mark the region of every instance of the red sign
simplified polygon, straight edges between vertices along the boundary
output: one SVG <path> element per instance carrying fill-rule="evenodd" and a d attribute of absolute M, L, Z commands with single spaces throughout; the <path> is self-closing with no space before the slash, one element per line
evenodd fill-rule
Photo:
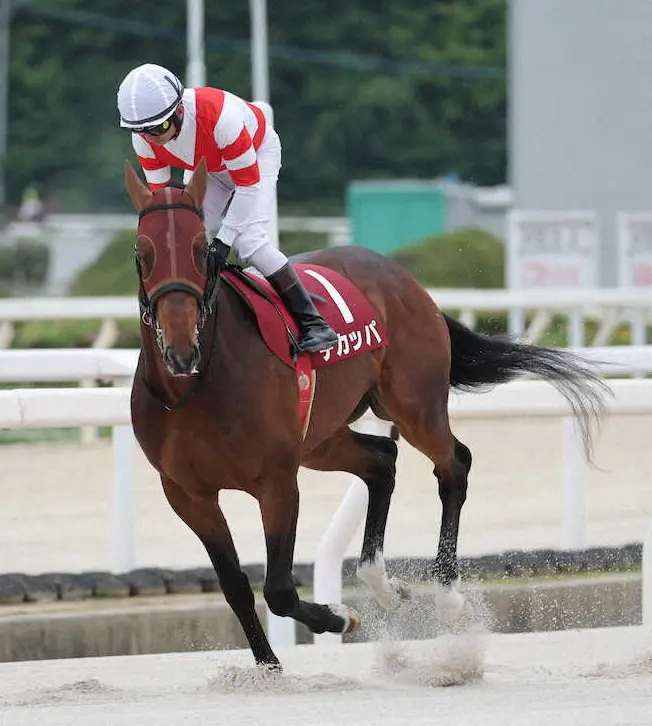
<path fill-rule="evenodd" d="M 633 286 L 652 286 L 652 263 L 645 261 L 638 261 L 633 264 L 632 277 Z"/>
<path fill-rule="evenodd" d="M 580 285 L 581 281 L 580 269 L 576 263 L 572 263 L 536 261 L 526 261 L 522 263 L 521 272 L 521 278 L 523 286 L 528 287 L 556 286 L 560 287 Z"/>

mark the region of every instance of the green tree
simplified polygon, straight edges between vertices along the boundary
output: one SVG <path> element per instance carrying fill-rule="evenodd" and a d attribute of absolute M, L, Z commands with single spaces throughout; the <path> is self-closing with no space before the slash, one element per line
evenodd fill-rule
<path fill-rule="evenodd" d="M 451 172 L 482 185 L 505 180 L 505 0 L 439 0 L 435 3 L 407 0 L 398 3 L 385 0 L 305 0 L 301 3 L 269 3 L 269 24 L 272 102 L 285 153 L 279 189 L 281 204 L 329 210 L 342 206 L 346 184 L 352 179 L 403 177 L 431 178 Z M 56 195 L 65 210 L 128 210 L 122 175 L 123 158 L 133 158 L 129 137 L 117 124 L 115 96 L 119 81 L 132 66 L 145 61 L 159 62 L 185 75 L 185 2 L 159 0 L 155 7 L 125 0 L 26 0 L 18 4 L 12 19 L 7 177 L 9 198 L 15 205 L 28 182 L 37 181 L 45 195 Z M 250 97 L 249 17 L 247 3 L 206 3 L 207 83 Z"/>

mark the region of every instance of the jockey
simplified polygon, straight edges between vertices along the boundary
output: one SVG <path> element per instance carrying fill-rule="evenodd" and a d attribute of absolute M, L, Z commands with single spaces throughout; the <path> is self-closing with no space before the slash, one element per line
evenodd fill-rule
<path fill-rule="evenodd" d="M 251 264 L 268 280 L 292 315 L 300 330 L 299 346 L 301 351 L 314 352 L 326 349 L 337 342 L 337 336 L 318 312 L 288 258 L 269 241 L 266 224 L 274 197 L 281 163 L 281 146 L 278 134 L 268 122 L 260 108 L 226 91 L 210 87 L 185 88 L 178 77 L 164 67 L 148 63 L 135 68 L 128 73 L 118 89 L 117 100 L 121 127 L 131 130 L 133 147 L 151 190 L 159 189 L 171 182 L 171 167 L 185 169 L 183 179 L 186 184 L 202 158 L 206 159 L 209 176 L 203 207 L 206 229 L 211 236 L 219 229 L 213 241 L 220 260 L 224 264 L 232 245 L 241 259 Z"/>

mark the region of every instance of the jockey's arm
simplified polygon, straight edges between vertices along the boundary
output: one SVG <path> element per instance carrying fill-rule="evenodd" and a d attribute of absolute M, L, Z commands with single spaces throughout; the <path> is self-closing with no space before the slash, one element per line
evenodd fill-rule
<path fill-rule="evenodd" d="M 171 180 L 171 167 L 162 165 L 156 159 L 153 151 L 150 145 L 138 134 L 132 134 L 132 145 L 145 176 L 149 188 L 154 191 L 163 187 Z"/>
<path fill-rule="evenodd" d="M 234 194 L 228 210 L 220 228 L 219 237 L 224 244 L 230 246 L 249 223 L 255 208 L 255 197 L 260 188 L 260 173 L 255 149 L 250 134 L 245 125 L 242 115 L 236 110 L 225 109 L 215 130 L 215 140 L 222 153 L 225 166 L 235 186 Z"/>

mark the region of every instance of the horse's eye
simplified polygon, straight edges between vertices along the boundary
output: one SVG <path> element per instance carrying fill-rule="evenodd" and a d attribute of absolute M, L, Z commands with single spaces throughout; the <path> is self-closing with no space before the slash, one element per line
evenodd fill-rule
<path fill-rule="evenodd" d="M 147 280 L 151 275 L 154 269 L 156 254 L 153 244 L 147 239 L 142 238 L 138 240 L 136 247 L 136 255 L 140 265 L 143 280 Z"/>

